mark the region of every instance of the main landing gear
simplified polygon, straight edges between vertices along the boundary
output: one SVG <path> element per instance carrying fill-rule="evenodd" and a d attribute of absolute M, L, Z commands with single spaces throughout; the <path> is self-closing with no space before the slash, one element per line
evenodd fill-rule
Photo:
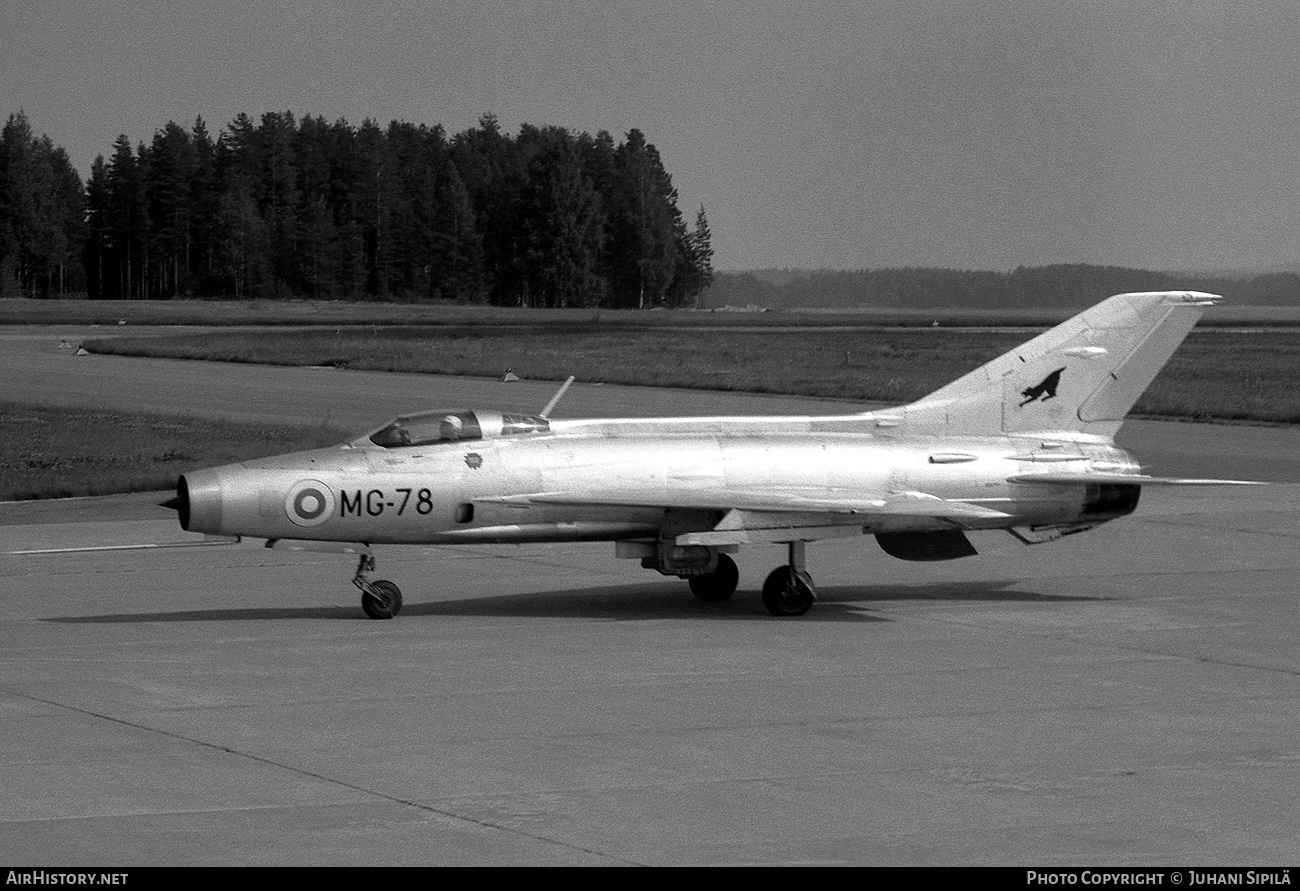
<path fill-rule="evenodd" d="M 799 616 L 808 612 L 816 598 L 815 586 L 805 567 L 805 542 L 790 542 L 788 565 L 778 567 L 767 578 L 762 589 L 762 599 L 767 610 L 774 616 Z M 737 588 L 739 574 L 734 560 L 726 554 L 718 554 L 715 568 L 709 572 L 686 577 L 691 590 L 699 600 L 706 602 L 721 602 L 729 599 Z"/>
<path fill-rule="evenodd" d="M 769 612 L 776 616 L 796 616 L 805 614 L 816 599 L 815 589 L 811 577 L 805 569 L 805 542 L 789 542 L 789 565 L 779 567 L 769 574 L 762 587 L 762 599 Z"/>
<path fill-rule="evenodd" d="M 390 619 L 398 614 L 402 606 L 401 592 L 398 586 L 390 581 L 384 580 L 369 581 L 366 574 L 374 571 L 377 562 L 372 554 L 364 553 L 360 558 L 353 584 L 362 592 L 362 609 L 370 619 Z"/>
<path fill-rule="evenodd" d="M 737 588 L 739 577 L 738 567 L 728 554 L 718 554 L 716 568 L 710 572 L 688 577 L 688 585 L 699 600 L 706 602 L 720 602 L 729 599 Z"/>

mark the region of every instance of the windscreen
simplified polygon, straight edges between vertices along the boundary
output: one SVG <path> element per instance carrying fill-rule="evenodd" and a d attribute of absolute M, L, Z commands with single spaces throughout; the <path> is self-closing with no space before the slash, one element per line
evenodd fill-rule
<path fill-rule="evenodd" d="M 438 443 L 482 439 L 482 433 L 479 423 L 474 413 L 470 411 L 436 411 L 401 417 L 369 438 L 374 444 L 387 448 L 394 448 L 425 445 Z"/>

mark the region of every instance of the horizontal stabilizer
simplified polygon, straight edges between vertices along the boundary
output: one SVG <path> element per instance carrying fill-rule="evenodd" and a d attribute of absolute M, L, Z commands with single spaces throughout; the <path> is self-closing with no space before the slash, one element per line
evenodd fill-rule
<path fill-rule="evenodd" d="M 1137 474 L 1099 473 L 1081 472 L 1057 472 L 1017 474 L 1007 478 L 1007 482 L 1018 483 L 1063 484 L 1129 484 L 1152 485 L 1201 486 L 1210 485 L 1267 485 L 1267 482 L 1257 481 L 1215 479 L 1158 477 Z"/>

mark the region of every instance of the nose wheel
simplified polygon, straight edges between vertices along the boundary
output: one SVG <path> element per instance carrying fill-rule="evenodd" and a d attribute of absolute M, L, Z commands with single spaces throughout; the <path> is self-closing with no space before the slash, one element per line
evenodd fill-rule
<path fill-rule="evenodd" d="M 362 593 L 362 609 L 370 619 L 391 619 L 399 613 L 402 606 L 402 598 L 400 588 L 392 582 L 387 580 L 370 581 L 366 575 L 375 569 L 376 562 L 372 554 L 362 554 L 353 583 Z"/>

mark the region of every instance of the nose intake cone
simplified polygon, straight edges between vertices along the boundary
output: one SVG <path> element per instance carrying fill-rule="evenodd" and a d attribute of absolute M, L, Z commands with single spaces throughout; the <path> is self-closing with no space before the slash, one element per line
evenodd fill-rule
<path fill-rule="evenodd" d="M 183 475 L 178 478 L 177 483 L 176 495 L 172 498 L 160 503 L 160 506 L 177 511 L 180 524 L 182 528 L 188 531 L 190 519 L 190 508 L 189 489 L 186 477 Z"/>

